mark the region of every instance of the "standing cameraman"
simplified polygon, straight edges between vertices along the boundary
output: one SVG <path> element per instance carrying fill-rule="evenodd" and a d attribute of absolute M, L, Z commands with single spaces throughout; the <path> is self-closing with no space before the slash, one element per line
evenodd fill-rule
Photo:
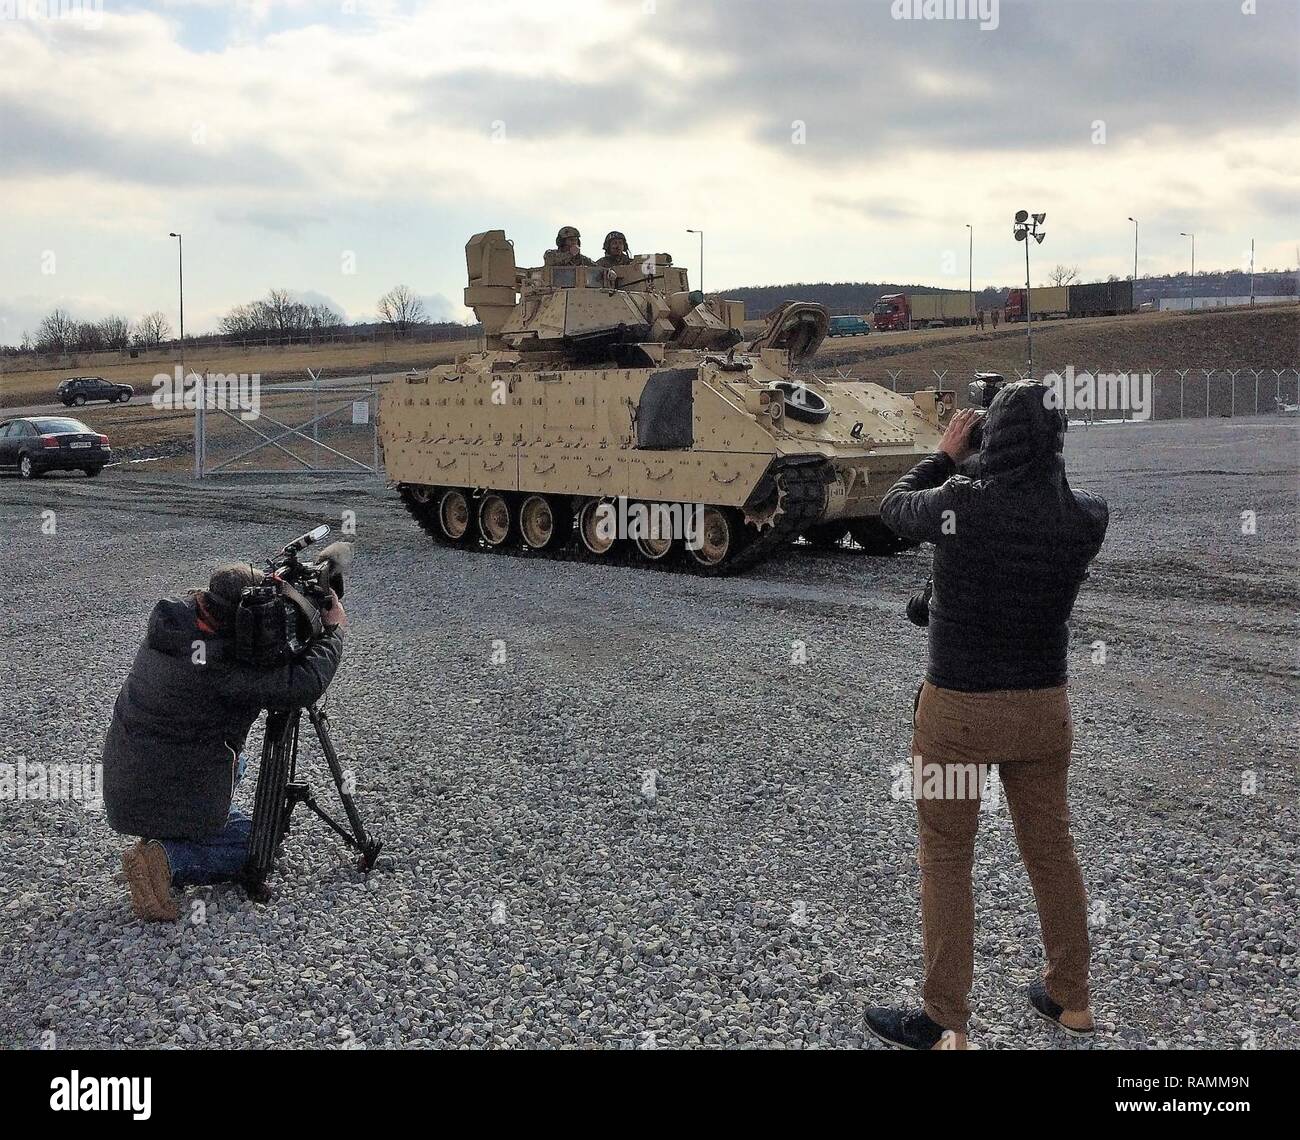
<path fill-rule="evenodd" d="M 1108 522 L 1107 505 L 1098 496 L 1070 489 L 1062 460 L 1065 423 L 1045 386 L 1029 379 L 1006 386 L 994 398 L 984 419 L 976 480 L 956 474 L 957 465 L 974 453 L 969 439 L 980 413 L 964 410 L 951 420 L 937 453 L 922 460 L 887 493 L 881 517 L 899 536 L 935 544 L 928 629 L 929 664 L 915 710 L 912 749 L 918 822 L 925 973 L 922 1010 L 868 1009 L 867 1026 L 886 1043 L 908 1048 L 965 1048 L 974 955 L 973 859 L 980 795 L 962 798 L 945 791 L 959 782 L 942 779 L 943 794 L 916 785 L 921 771 L 984 771 L 996 763 L 1037 904 L 1047 960 L 1045 975 L 1026 994 L 1035 1011 L 1070 1033 L 1092 1033 L 1094 1025 L 1089 1003 L 1086 895 L 1069 828 L 1066 792 L 1073 733 L 1067 690 L 1068 618 L 1091 561 L 1102 546 Z"/>
<path fill-rule="evenodd" d="M 237 879 L 247 858 L 251 821 L 230 803 L 246 762 L 243 749 L 250 728 L 263 709 L 297 709 L 314 703 L 325 692 L 339 665 L 346 614 L 336 595 L 321 616 L 327 631 L 298 656 L 280 667 L 260 669 L 234 659 L 234 617 L 243 588 L 261 583 L 263 574 L 245 563 L 218 567 L 205 590 L 159 601 L 149 619 L 148 632 L 117 699 L 103 754 L 104 796 L 108 822 L 117 832 L 143 837 L 121 857 L 135 912 L 144 921 L 175 921 L 180 914 L 170 890 Z"/>

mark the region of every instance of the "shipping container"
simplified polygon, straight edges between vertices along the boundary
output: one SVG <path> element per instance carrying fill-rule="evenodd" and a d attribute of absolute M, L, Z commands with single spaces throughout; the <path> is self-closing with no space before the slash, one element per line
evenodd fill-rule
<path fill-rule="evenodd" d="M 1037 287 L 1033 289 L 1029 299 L 1031 315 L 1035 321 L 1070 316 L 1069 286 Z M 1025 289 L 1010 289 L 1008 297 L 1005 318 L 1009 321 L 1024 321 Z"/>
<path fill-rule="evenodd" d="M 1114 315 L 1131 312 L 1133 308 L 1133 283 L 1129 280 L 1068 286 L 1070 316 Z"/>
<path fill-rule="evenodd" d="M 908 294 L 913 324 L 935 321 L 941 321 L 945 323 L 957 323 L 970 321 L 971 315 L 971 294 L 967 291 L 946 291 L 937 293 L 919 294 Z"/>

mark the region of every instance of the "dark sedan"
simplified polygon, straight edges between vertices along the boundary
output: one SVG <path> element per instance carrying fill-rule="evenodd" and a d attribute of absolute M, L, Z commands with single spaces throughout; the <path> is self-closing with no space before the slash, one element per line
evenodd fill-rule
<path fill-rule="evenodd" d="M 24 478 L 34 478 L 50 470 L 82 469 L 88 476 L 96 476 L 112 458 L 108 437 L 93 431 L 80 421 L 64 417 L 37 416 L 0 421 L 0 470 L 16 470 Z"/>

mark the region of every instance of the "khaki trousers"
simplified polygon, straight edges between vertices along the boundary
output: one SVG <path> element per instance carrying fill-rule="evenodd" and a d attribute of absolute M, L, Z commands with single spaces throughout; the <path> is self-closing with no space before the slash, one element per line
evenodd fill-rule
<path fill-rule="evenodd" d="M 917 803 L 925 973 L 923 997 L 926 1014 L 945 1028 L 965 1033 L 969 1016 L 968 998 L 973 978 L 974 928 L 972 868 L 985 766 L 997 765 L 1021 854 L 1034 891 L 1047 962 L 1044 978 L 1049 996 L 1066 1009 L 1083 1009 L 1089 1006 L 1086 894 L 1069 827 L 1066 788 L 1073 733 L 1067 688 L 968 693 L 940 688 L 925 682 L 918 697 L 913 736 L 913 793 Z"/>

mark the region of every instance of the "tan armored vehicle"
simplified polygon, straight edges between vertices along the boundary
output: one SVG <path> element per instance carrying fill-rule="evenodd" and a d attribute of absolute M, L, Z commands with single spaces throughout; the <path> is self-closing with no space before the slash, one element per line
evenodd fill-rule
<path fill-rule="evenodd" d="M 721 575 L 747 568 L 801 537 L 825 546 L 851 537 L 872 552 L 887 553 L 902 545 L 878 521 L 879 501 L 898 476 L 938 445 L 942 422 L 954 406 L 954 394 L 929 390 L 903 397 L 870 382 L 823 381 L 798 370 L 823 342 L 829 320 L 823 306 L 789 301 L 771 316 L 761 334 L 746 342 L 740 302 L 711 300 L 689 290 L 686 272 L 665 254 L 641 255 L 625 266 L 550 265 L 520 270 L 503 230 L 475 234 L 466 247 L 469 281 L 464 300 L 484 326 L 485 349 L 385 386 L 378 419 L 387 474 L 420 524 L 439 541 L 481 549 L 522 549 L 604 560 L 621 558 Z"/>

